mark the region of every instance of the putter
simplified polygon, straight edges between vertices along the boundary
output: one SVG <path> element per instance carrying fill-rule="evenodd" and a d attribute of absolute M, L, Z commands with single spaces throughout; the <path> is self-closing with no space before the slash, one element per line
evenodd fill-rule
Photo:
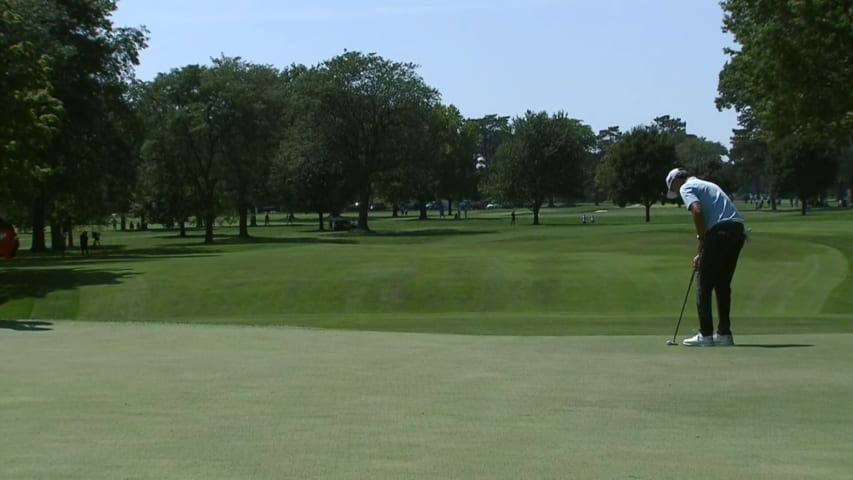
<path fill-rule="evenodd" d="M 683 314 L 689 294 L 691 290 L 693 281 L 695 276 L 695 270 L 693 270 L 691 274 L 690 280 L 688 285 L 687 290 L 681 310 L 673 336 L 671 340 L 667 340 L 666 343 L 669 346 L 677 346 L 676 337 L 679 329 Z"/>

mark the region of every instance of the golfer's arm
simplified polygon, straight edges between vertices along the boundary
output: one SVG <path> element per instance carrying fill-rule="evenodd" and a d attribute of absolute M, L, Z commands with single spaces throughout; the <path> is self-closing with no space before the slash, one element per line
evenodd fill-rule
<path fill-rule="evenodd" d="M 701 255 L 704 244 L 705 234 L 705 223 L 701 203 L 697 201 L 692 203 L 690 209 L 693 218 L 693 222 L 697 233 L 697 250 Z"/>

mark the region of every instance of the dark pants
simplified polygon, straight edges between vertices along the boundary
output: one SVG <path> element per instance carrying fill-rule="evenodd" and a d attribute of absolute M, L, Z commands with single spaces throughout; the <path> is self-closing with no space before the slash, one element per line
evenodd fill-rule
<path fill-rule="evenodd" d="M 736 267 L 739 255 L 745 240 L 743 224 L 736 222 L 727 222 L 718 225 L 706 232 L 703 251 L 701 255 L 697 279 L 697 307 L 700 324 L 700 332 L 705 336 L 712 335 L 714 331 L 711 300 L 712 289 L 716 295 L 718 311 L 718 326 L 717 331 L 722 334 L 730 334 L 731 283 Z"/>

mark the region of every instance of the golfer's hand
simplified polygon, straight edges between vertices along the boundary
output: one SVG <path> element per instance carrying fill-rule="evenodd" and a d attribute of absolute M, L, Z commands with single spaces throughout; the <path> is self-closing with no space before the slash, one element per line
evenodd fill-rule
<path fill-rule="evenodd" d="M 700 266 L 700 255 L 696 255 L 693 260 L 693 267 L 694 271 L 698 271 Z"/>

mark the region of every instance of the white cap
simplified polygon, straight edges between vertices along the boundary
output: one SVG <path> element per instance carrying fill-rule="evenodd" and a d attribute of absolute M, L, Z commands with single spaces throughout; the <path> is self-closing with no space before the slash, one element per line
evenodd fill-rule
<path fill-rule="evenodd" d="M 666 177 L 667 194 L 667 198 L 672 199 L 678 198 L 678 192 L 671 192 L 671 186 L 673 181 L 677 176 L 687 174 L 686 170 L 679 168 L 675 168 L 670 170 Z"/>

